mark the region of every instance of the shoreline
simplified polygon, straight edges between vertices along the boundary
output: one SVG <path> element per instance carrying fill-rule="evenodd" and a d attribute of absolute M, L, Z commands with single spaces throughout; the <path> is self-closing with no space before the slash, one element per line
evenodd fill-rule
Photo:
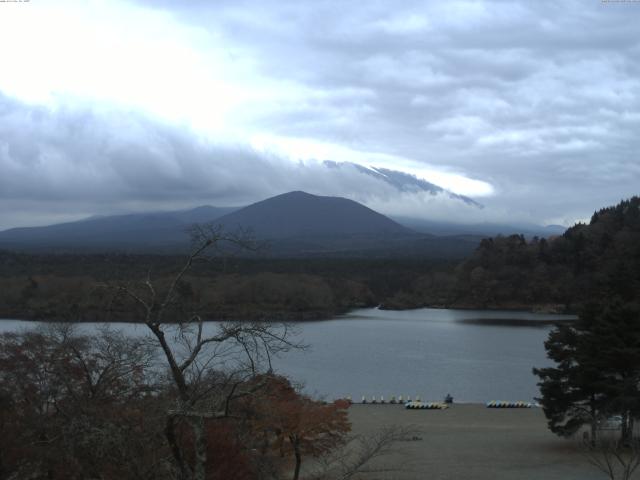
<path fill-rule="evenodd" d="M 499 305 L 477 305 L 465 303 L 459 304 L 453 303 L 451 304 L 434 304 L 418 306 L 400 307 L 387 307 L 383 304 L 378 305 L 378 309 L 388 311 L 399 311 L 414 310 L 424 308 L 455 310 L 477 310 L 488 311 L 511 312 L 522 312 L 538 314 L 577 315 L 578 311 L 574 309 L 568 309 L 558 305 L 550 304 L 521 304 Z"/>
<path fill-rule="evenodd" d="M 375 306 L 365 306 L 359 305 L 351 308 L 334 311 L 313 311 L 298 313 L 287 312 L 283 314 L 265 315 L 258 319 L 244 316 L 226 316 L 220 319 L 206 318 L 203 322 L 248 322 L 281 323 L 313 323 L 347 318 L 350 314 L 360 310 L 377 310 L 387 312 L 403 312 L 427 309 L 444 310 L 449 310 L 493 312 L 522 313 L 536 315 L 549 315 L 578 316 L 572 311 L 556 311 L 533 308 L 503 307 L 491 306 L 487 307 L 431 305 L 407 308 L 385 308 L 383 304 Z M 116 323 L 143 324 L 143 322 L 130 319 L 88 319 L 84 318 L 75 320 L 62 319 L 52 315 L 49 320 L 42 318 L 44 314 L 37 314 L 25 315 L 20 318 L 10 318 L 18 315 L 13 314 L 5 315 L 0 313 L 0 321 L 6 320 L 15 321 L 50 323 L 75 323 L 79 324 L 88 323 Z M 477 320 L 479 323 L 493 321 L 497 324 L 510 321 L 507 319 L 495 319 L 485 318 Z M 531 320 L 537 325 L 554 325 L 557 320 Z M 516 321 L 524 325 L 529 320 L 523 319 Z M 465 323 L 474 323 L 474 319 L 466 319 Z M 168 324 L 180 323 L 176 321 L 167 321 Z M 572 319 L 567 319 L 559 321 L 568 321 Z"/>

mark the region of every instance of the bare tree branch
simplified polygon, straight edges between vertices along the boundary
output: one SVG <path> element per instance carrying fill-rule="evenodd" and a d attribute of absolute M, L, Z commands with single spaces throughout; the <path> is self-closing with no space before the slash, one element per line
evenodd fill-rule
<path fill-rule="evenodd" d="M 640 466 L 640 440 L 636 439 L 632 439 L 630 443 L 625 443 L 615 436 L 604 436 L 601 434 L 597 442 L 593 443 L 589 441 L 582 441 L 582 450 L 588 462 L 606 475 L 612 480 L 627 480 L 631 479 L 634 473 Z"/>
<path fill-rule="evenodd" d="M 309 480 L 349 480 L 365 474 L 388 472 L 399 472 L 407 469 L 407 464 L 404 462 L 394 465 L 385 460 L 384 468 L 375 462 L 380 459 L 400 452 L 397 448 L 400 442 L 413 441 L 420 439 L 421 430 L 413 427 L 386 426 L 370 436 L 359 435 L 350 437 L 345 445 L 340 449 L 332 452 L 328 455 L 319 459 L 318 466 L 309 476 Z"/>
<path fill-rule="evenodd" d="M 188 308 L 180 291 L 183 281 L 196 262 L 216 254 L 226 256 L 236 251 L 255 251 L 261 247 L 245 231 L 225 232 L 220 226 L 196 225 L 191 230 L 193 248 L 182 266 L 163 290 L 152 283 L 150 270 L 140 285 L 124 284 L 115 287 L 115 293 L 129 299 L 142 310 L 143 322 L 155 338 L 162 352 L 177 394 L 177 404 L 167 412 L 165 434 L 171 449 L 178 477 L 184 480 L 204 480 L 207 457 L 205 431 L 205 420 L 231 417 L 231 403 L 241 397 L 251 395 L 263 386 L 259 381 L 247 385 L 246 379 L 259 375 L 264 360 L 270 372 L 272 357 L 288 350 L 303 347 L 289 339 L 292 332 L 289 326 L 254 322 L 248 323 L 219 323 L 213 333 L 209 333 L 200 314 L 193 308 Z M 193 434 L 193 467 L 188 466 L 176 435 L 177 422 L 181 419 L 189 425 Z M 172 324 L 167 319 L 177 311 L 183 314 Z M 175 332 L 175 338 L 170 342 L 169 332 Z"/>

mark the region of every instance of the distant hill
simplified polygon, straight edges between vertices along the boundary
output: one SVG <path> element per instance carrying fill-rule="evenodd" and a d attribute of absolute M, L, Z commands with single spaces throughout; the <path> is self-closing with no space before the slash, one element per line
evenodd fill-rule
<path fill-rule="evenodd" d="M 78 249 L 94 251 L 105 250 L 144 250 L 155 251 L 174 248 L 178 245 L 183 245 L 188 239 L 186 231 L 192 224 L 211 222 L 237 209 L 235 208 L 220 208 L 208 206 L 203 206 L 191 209 L 178 211 L 141 213 L 109 216 L 98 216 L 78 221 L 39 227 L 14 228 L 0 232 L 0 248 L 26 250 L 42 250 L 73 251 Z"/>
<path fill-rule="evenodd" d="M 253 204 L 222 217 L 217 220 L 227 228 L 241 227 L 250 228 L 258 237 L 268 239 L 332 237 L 369 236 L 385 237 L 415 235 L 413 231 L 397 223 L 385 216 L 357 202 L 345 198 L 337 197 L 318 196 L 300 191 L 295 191 L 273 197 Z"/>
<path fill-rule="evenodd" d="M 318 196 L 299 191 L 294 191 L 261 201 L 222 217 L 217 221 L 229 231 L 239 227 L 249 228 L 257 238 L 268 240 L 270 254 L 278 256 L 301 257 L 401 257 L 414 256 L 437 258 L 461 258 L 471 253 L 481 238 L 450 238 L 442 239 L 425 234 L 420 234 L 357 202 L 339 197 Z"/>

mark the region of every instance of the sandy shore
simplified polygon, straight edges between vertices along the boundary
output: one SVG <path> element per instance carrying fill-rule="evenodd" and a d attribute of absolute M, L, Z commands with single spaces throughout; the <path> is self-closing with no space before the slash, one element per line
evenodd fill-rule
<path fill-rule="evenodd" d="M 589 464 L 576 441 L 561 439 L 548 431 L 544 414 L 540 408 L 524 409 L 489 409 L 482 405 L 454 405 L 448 410 L 407 410 L 397 405 L 364 405 L 354 404 L 349 413 L 354 433 L 367 435 L 386 425 L 414 426 L 420 429 L 418 440 L 403 442 L 397 446 L 399 450 L 378 463 L 381 467 L 401 467 L 402 471 L 369 474 L 365 477 L 369 480 L 380 479 L 427 479 L 431 480 L 458 479 L 498 480 L 503 479 L 537 480 L 600 479 L 607 478 Z"/>

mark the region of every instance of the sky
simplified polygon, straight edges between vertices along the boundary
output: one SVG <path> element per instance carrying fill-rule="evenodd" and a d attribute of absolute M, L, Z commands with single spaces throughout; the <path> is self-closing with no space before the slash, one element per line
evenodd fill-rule
<path fill-rule="evenodd" d="M 291 190 L 349 197 L 387 214 L 464 222 L 500 222 L 568 225 L 589 218 L 594 211 L 640 192 L 640 2 L 589 0 L 429 1 L 217 0 L 65 1 L 32 0 L 0 3 L 0 228 L 57 223 L 97 214 L 186 208 L 199 205 L 238 206 Z M 400 170 L 480 202 L 482 209 L 443 194 L 400 191 L 353 168 L 326 168 L 325 160 Z"/>

